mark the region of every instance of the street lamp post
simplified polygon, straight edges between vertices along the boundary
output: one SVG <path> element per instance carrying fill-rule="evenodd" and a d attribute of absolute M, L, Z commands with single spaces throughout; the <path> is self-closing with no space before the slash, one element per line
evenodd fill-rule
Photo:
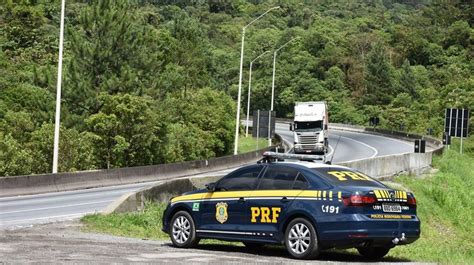
<path fill-rule="evenodd" d="M 245 29 L 256 21 L 263 17 L 265 15 L 272 10 L 280 8 L 281 7 L 277 6 L 269 9 L 258 17 L 252 21 L 242 28 L 241 52 L 240 61 L 239 85 L 238 88 L 237 108 L 235 133 L 234 150 L 234 155 L 236 155 L 238 151 L 238 139 L 239 135 L 240 115 L 240 103 L 241 99 L 242 81 L 243 58 L 244 54 L 244 52 Z"/>
<path fill-rule="evenodd" d="M 64 27 L 65 5 L 65 0 L 61 0 L 61 5 L 60 30 L 59 43 L 58 68 L 57 81 L 57 89 L 56 104 L 55 123 L 54 136 L 53 159 L 53 163 L 52 174 L 57 173 L 58 169 L 58 160 L 59 140 L 60 118 L 61 96 L 62 72 L 63 47 L 64 33 Z"/>
<path fill-rule="evenodd" d="M 297 39 L 299 39 L 299 37 L 297 37 L 290 40 L 284 44 L 274 51 L 273 66 L 272 86 L 271 99 L 271 108 L 269 113 L 268 124 L 268 146 L 271 146 L 271 139 L 272 141 L 271 132 L 271 115 L 274 109 L 274 99 L 275 81 L 276 61 L 276 57 L 279 50 L 280 50 L 289 44 L 293 41 Z"/>
<path fill-rule="evenodd" d="M 270 52 L 271 51 L 265 51 L 250 62 L 249 73 L 249 82 L 248 95 L 247 108 L 246 127 L 246 137 L 248 137 L 249 119 L 250 102 L 251 92 L 251 87 L 252 69 L 253 63 L 258 59 L 264 55 Z"/>

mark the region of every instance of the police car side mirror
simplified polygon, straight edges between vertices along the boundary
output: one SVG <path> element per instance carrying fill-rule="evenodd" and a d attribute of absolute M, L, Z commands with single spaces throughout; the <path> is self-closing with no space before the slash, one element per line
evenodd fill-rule
<path fill-rule="evenodd" d="M 209 183 L 205 185 L 205 186 L 208 191 L 213 192 L 215 191 L 215 183 Z"/>
<path fill-rule="evenodd" d="M 289 130 L 292 131 L 293 131 L 293 124 L 290 124 L 289 126 Z"/>

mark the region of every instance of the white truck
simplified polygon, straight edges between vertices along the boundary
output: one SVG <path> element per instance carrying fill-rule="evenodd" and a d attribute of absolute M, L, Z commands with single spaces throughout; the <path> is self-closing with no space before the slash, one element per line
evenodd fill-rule
<path fill-rule="evenodd" d="M 328 110 L 326 102 L 322 101 L 317 102 L 296 102 L 294 112 L 294 122 L 290 126 L 290 130 L 294 132 L 294 153 L 299 154 L 309 153 L 324 154 L 328 153 Z"/>

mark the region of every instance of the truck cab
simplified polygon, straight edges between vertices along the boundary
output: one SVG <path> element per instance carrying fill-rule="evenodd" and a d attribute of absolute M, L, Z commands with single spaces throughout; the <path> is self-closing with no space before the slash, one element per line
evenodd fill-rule
<path fill-rule="evenodd" d="M 307 153 L 322 154 L 326 154 L 328 151 L 328 119 L 327 104 L 323 101 L 317 102 L 295 102 L 294 121 L 290 126 L 290 130 L 294 131 L 294 153 L 301 154 Z"/>

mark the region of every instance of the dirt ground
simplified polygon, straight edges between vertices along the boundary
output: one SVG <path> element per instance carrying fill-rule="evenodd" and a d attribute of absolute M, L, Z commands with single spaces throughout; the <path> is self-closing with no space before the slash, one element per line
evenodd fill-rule
<path fill-rule="evenodd" d="M 256 250 L 249 250 L 244 247 L 215 245 L 201 245 L 196 249 L 179 249 L 172 247 L 168 241 L 161 241 L 134 239 L 86 232 L 81 232 L 81 224 L 77 221 L 68 221 L 12 230 L 0 230 L 0 264 L 46 263 L 88 263 L 100 264 L 119 263 L 207 263 L 211 264 L 232 263 L 266 263 L 279 264 L 294 263 L 298 261 L 288 258 L 284 248 L 269 247 Z M 320 260 L 311 262 L 319 264 L 344 264 L 348 262 L 354 264 L 363 263 L 359 255 L 330 252 L 325 252 L 320 256 Z M 383 263 L 412 264 L 420 264 L 402 260 L 387 258 Z"/>

